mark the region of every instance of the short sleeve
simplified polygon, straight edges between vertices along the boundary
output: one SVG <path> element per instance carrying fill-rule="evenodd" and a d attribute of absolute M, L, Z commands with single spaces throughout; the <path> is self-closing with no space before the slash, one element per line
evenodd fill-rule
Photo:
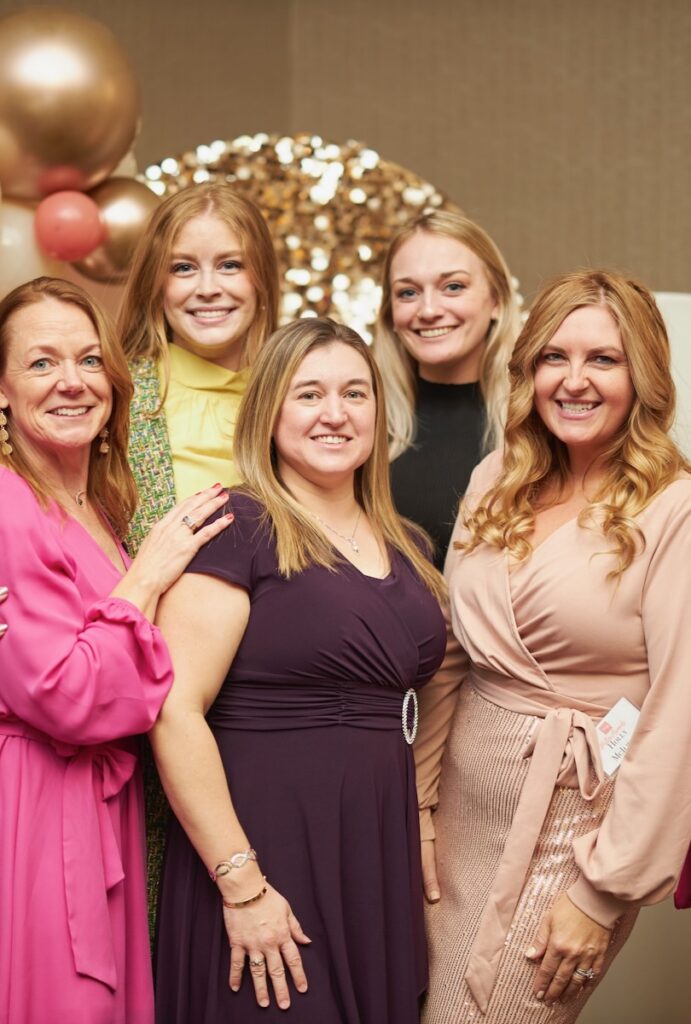
<path fill-rule="evenodd" d="M 229 491 L 229 501 L 207 521 L 211 522 L 232 511 L 235 519 L 223 532 L 203 546 L 187 567 L 187 572 L 214 576 L 244 588 L 251 594 L 256 584 L 257 579 L 271 547 L 270 526 L 264 521 L 262 505 L 241 491 Z"/>

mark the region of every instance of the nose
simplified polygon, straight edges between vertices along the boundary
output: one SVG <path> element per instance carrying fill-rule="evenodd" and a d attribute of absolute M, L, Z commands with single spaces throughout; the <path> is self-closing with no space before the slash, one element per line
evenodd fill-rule
<path fill-rule="evenodd" d="M 323 422 L 332 425 L 340 425 L 346 420 L 347 414 L 342 397 L 336 393 L 325 396 L 320 417 Z"/>
<path fill-rule="evenodd" d="M 418 310 L 418 318 L 426 320 L 432 320 L 437 318 L 441 313 L 438 294 L 435 288 L 425 288 L 420 295 Z"/>
<path fill-rule="evenodd" d="M 216 270 L 212 267 L 201 267 L 197 284 L 197 291 L 199 295 L 207 298 L 211 296 L 216 295 L 220 292 L 219 284 L 216 275 Z"/>
<path fill-rule="evenodd" d="M 576 393 L 584 391 L 589 385 L 585 362 L 572 360 L 568 363 L 564 378 L 564 387 L 572 393 Z"/>
<path fill-rule="evenodd" d="M 60 379 L 58 381 L 58 389 L 69 393 L 80 392 L 85 386 L 80 370 L 77 364 L 74 360 L 65 360 L 61 365 Z"/>

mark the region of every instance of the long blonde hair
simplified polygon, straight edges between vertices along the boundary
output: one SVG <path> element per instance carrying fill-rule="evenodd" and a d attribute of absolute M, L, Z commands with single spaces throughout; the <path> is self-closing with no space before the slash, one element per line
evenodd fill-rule
<path fill-rule="evenodd" d="M 386 383 L 391 458 L 396 458 L 412 444 L 415 436 L 415 407 L 417 383 L 417 365 L 405 348 L 394 330 L 392 304 L 391 272 L 392 262 L 403 244 L 419 232 L 451 238 L 468 247 L 482 262 L 494 301 L 499 309 L 497 319 L 492 321 L 483 349 L 479 381 L 486 409 L 486 424 L 483 447 L 488 450 L 497 444 L 502 434 L 508 390 L 507 364 L 520 327 L 519 307 L 510 272 L 501 253 L 489 235 L 477 224 L 459 212 L 441 210 L 423 214 L 398 233 L 391 242 L 384 263 L 382 281 L 382 300 L 375 330 L 374 350 Z"/>
<path fill-rule="evenodd" d="M 168 344 L 170 332 L 164 316 L 164 287 L 174 246 L 183 227 L 194 218 L 206 215 L 217 216 L 237 236 L 245 265 L 257 293 L 257 313 L 248 333 L 242 355 L 242 365 L 251 365 L 265 340 L 275 330 L 278 316 L 279 286 L 276 254 L 268 227 L 258 207 L 226 184 L 211 183 L 190 186 L 166 198 L 155 211 L 136 249 L 120 311 L 117 329 L 128 361 L 149 358 L 164 366 L 164 380 L 168 378 Z"/>
<path fill-rule="evenodd" d="M 635 394 L 630 414 L 603 454 L 604 475 L 593 501 L 579 515 L 581 525 L 598 523 L 619 560 L 609 577 L 619 576 L 630 564 L 644 541 L 634 518 L 681 473 L 691 467 L 669 435 L 675 412 L 675 389 L 671 374 L 669 342 L 664 322 L 652 294 L 642 285 L 610 271 L 585 269 L 555 279 L 538 295 L 516 344 L 509 366 L 510 386 L 502 477 L 465 519 L 470 536 L 458 546 L 470 551 L 481 542 L 507 549 L 519 561 L 529 557 L 538 495 L 547 491 L 558 501 L 570 474 L 567 448 L 546 427 L 534 407 L 534 376 L 538 357 L 570 312 L 585 306 L 599 306 L 608 309 L 619 329 Z"/>
<path fill-rule="evenodd" d="M 89 460 L 87 493 L 90 500 L 101 508 L 120 537 L 124 537 L 137 500 L 135 483 L 127 460 L 129 409 L 133 389 L 127 363 L 109 319 L 90 296 L 78 286 L 60 279 L 40 277 L 14 288 L 0 303 L 0 377 L 5 372 L 10 341 L 9 330 L 14 316 L 22 309 L 52 299 L 78 308 L 85 313 L 94 327 L 100 343 L 104 370 L 112 388 L 112 410 L 107 424 L 109 449 L 105 455 L 100 452 L 100 440 L 97 436 L 91 443 Z M 38 468 L 29 448 L 12 429 L 12 409 L 7 408 L 7 427 L 13 450 L 9 455 L 0 455 L 0 462 L 12 469 L 26 481 L 45 507 L 51 499 L 58 500 Z"/>
<path fill-rule="evenodd" d="M 355 475 L 355 497 L 382 538 L 406 557 L 423 583 L 441 600 L 444 590 L 442 577 L 421 552 L 420 545 L 426 543 L 425 535 L 418 527 L 401 519 L 395 511 L 390 491 L 385 402 L 381 377 L 369 347 L 355 331 L 328 318 L 300 319 L 279 329 L 267 342 L 258 357 L 240 409 L 234 437 L 234 460 L 244 482 L 242 486 L 262 504 L 276 539 L 280 572 L 287 577 L 314 564 L 335 568 L 338 561 L 333 549 L 308 513 L 291 495 L 280 479 L 272 436 L 291 381 L 305 357 L 316 348 L 338 342 L 349 346 L 362 356 L 371 373 L 376 407 L 374 442 L 371 454 Z"/>

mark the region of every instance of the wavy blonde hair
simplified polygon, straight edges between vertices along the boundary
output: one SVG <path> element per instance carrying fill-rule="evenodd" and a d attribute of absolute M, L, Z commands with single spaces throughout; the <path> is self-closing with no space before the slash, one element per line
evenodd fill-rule
<path fill-rule="evenodd" d="M 170 331 L 164 315 L 164 287 L 169 272 L 172 251 L 183 227 L 191 220 L 200 216 L 213 215 L 223 222 L 238 238 L 244 263 L 257 293 L 257 312 L 244 344 L 241 365 L 251 365 L 265 340 L 276 328 L 278 317 L 279 289 L 277 259 L 269 229 L 259 208 L 226 184 L 212 183 L 190 186 L 166 198 L 154 212 L 135 252 L 118 319 L 118 330 L 125 353 L 129 361 L 150 358 L 164 366 L 164 381 L 169 377 L 168 346 Z"/>
<path fill-rule="evenodd" d="M 585 305 L 606 307 L 618 326 L 634 390 L 633 404 L 627 418 L 602 455 L 605 472 L 593 500 L 577 517 L 581 525 L 597 526 L 611 543 L 618 562 L 607 578 L 616 578 L 628 568 L 644 541 L 634 518 L 682 472 L 689 472 L 690 466 L 669 435 L 675 412 L 675 390 L 670 368 L 670 348 L 665 325 L 652 294 L 641 284 L 611 271 L 585 269 L 554 279 L 538 295 L 516 344 L 509 366 L 510 390 L 501 478 L 464 519 L 470 536 L 456 545 L 469 551 L 482 542 L 508 550 L 517 560 L 525 560 L 531 553 L 536 510 L 546 506 L 538 501 L 541 491 L 556 495 L 550 504 L 557 504 L 569 477 L 568 449 L 546 427 L 534 407 L 534 374 L 539 355 L 569 314 Z"/>
<path fill-rule="evenodd" d="M 375 329 L 374 350 L 386 384 L 391 459 L 395 459 L 413 443 L 416 429 L 415 410 L 418 371 L 417 364 L 407 351 L 394 330 L 392 304 L 391 269 L 393 260 L 403 244 L 419 232 L 451 238 L 468 247 L 482 262 L 494 302 L 500 307 L 497 319 L 491 321 L 484 347 L 480 369 L 479 381 L 486 408 L 486 425 L 484 435 L 484 446 L 487 451 L 499 442 L 503 429 L 508 389 L 507 365 L 513 345 L 520 329 L 520 317 L 517 299 L 510 272 L 501 253 L 489 235 L 477 224 L 459 212 L 441 210 L 422 214 L 395 236 L 386 254 L 382 277 L 382 300 Z"/>
<path fill-rule="evenodd" d="M 355 331 L 328 318 L 305 318 L 279 328 L 267 342 L 259 355 L 240 408 L 234 439 L 234 460 L 244 482 L 241 489 L 256 498 L 264 508 L 266 521 L 270 522 L 276 540 L 280 573 L 287 577 L 314 564 L 336 569 L 339 559 L 313 519 L 289 492 L 280 479 L 272 435 L 291 381 L 305 357 L 316 348 L 341 343 L 353 348 L 366 362 L 372 377 L 376 409 L 373 450 L 367 460 L 355 473 L 355 498 L 384 540 L 405 556 L 422 582 L 441 600 L 444 593 L 443 578 L 420 551 L 429 542 L 421 528 L 402 519 L 395 510 L 390 492 L 385 401 L 381 376 L 369 347 Z"/>
<path fill-rule="evenodd" d="M 90 445 L 87 492 L 89 499 L 102 509 L 119 537 L 124 538 L 129 521 L 135 509 L 137 497 L 135 483 L 127 459 L 129 420 L 129 409 L 133 388 L 126 360 L 109 319 L 90 296 L 78 286 L 60 279 L 41 277 L 13 289 L 0 303 L 0 378 L 5 372 L 10 341 L 10 330 L 13 319 L 20 310 L 51 299 L 82 309 L 92 324 L 100 343 L 104 370 L 112 388 L 112 410 L 107 424 L 109 451 L 105 454 L 100 453 L 100 439 L 96 436 Z M 28 483 L 44 507 L 52 500 L 59 500 L 46 482 L 29 447 L 12 429 L 12 409 L 7 407 L 8 431 L 13 450 L 10 455 L 0 455 L 0 462 L 13 470 Z"/>

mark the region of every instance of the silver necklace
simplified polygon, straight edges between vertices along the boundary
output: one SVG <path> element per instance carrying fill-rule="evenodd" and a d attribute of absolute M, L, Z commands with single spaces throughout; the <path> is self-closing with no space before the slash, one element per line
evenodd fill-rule
<path fill-rule="evenodd" d="M 360 507 L 352 530 L 349 536 L 344 535 L 334 528 L 315 512 L 310 513 L 321 525 L 347 543 L 356 554 L 359 554 L 360 548 L 355 539 L 355 535 L 360 519 L 362 512 L 362 508 Z"/>

